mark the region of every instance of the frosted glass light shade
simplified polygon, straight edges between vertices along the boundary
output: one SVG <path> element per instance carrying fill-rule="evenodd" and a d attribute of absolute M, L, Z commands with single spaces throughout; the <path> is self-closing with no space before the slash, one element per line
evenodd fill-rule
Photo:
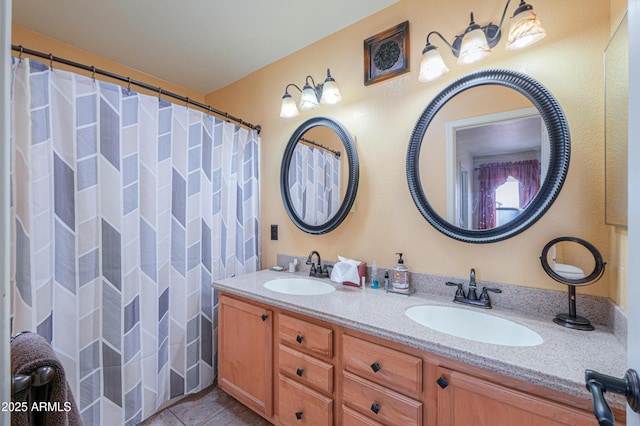
<path fill-rule="evenodd" d="M 486 36 L 480 27 L 465 34 L 462 41 L 458 60 L 458 64 L 469 64 L 478 61 L 487 57 L 492 53 L 487 42 Z"/>
<path fill-rule="evenodd" d="M 300 110 L 310 110 L 315 108 L 319 106 L 318 100 L 316 94 L 314 90 L 311 86 L 307 84 L 304 88 L 301 94 L 300 102 L 299 106 Z"/>
<path fill-rule="evenodd" d="M 280 117 L 285 118 L 290 118 L 295 117 L 299 115 L 299 111 L 293 98 L 288 93 L 283 96 L 281 108 Z"/>
<path fill-rule="evenodd" d="M 439 52 L 433 47 L 431 48 L 425 48 L 422 56 L 418 78 L 419 82 L 427 82 L 438 78 L 448 72 L 449 72 L 449 69 L 444 62 Z"/>
<path fill-rule="evenodd" d="M 535 14 L 532 10 L 526 10 L 519 13 L 512 18 L 512 22 L 510 28 L 506 45 L 506 50 L 516 50 L 533 44 L 540 40 L 546 36 L 546 32 Z"/>
<path fill-rule="evenodd" d="M 337 84 L 335 80 L 331 80 L 327 79 L 323 86 L 323 91 L 320 103 L 325 104 L 334 104 L 338 103 L 342 100 L 340 92 Z"/>

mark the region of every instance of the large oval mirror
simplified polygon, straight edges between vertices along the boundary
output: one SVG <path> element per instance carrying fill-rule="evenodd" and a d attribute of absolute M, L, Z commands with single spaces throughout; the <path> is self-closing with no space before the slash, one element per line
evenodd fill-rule
<path fill-rule="evenodd" d="M 329 232 L 342 223 L 354 203 L 358 185 L 359 173 L 359 163 L 354 141 L 351 135 L 343 125 L 333 118 L 318 116 L 307 120 L 294 131 L 285 149 L 281 167 L 281 191 L 286 211 L 293 222 L 302 230 L 311 234 L 323 234 Z"/>
<path fill-rule="evenodd" d="M 525 230 L 541 217 L 558 195 L 567 173 L 570 155 L 570 134 L 564 114 L 558 102 L 544 86 L 529 76 L 510 70 L 495 69 L 481 71 L 468 75 L 449 85 L 430 102 L 419 118 L 410 139 L 407 157 L 407 175 L 410 192 L 420 212 L 439 231 L 452 238 L 471 243 L 491 243 L 511 237 Z"/>

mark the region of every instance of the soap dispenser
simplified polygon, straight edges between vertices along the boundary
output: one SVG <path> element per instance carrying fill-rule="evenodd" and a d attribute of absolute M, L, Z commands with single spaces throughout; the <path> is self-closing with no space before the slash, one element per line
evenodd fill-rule
<path fill-rule="evenodd" d="M 393 272 L 392 285 L 394 291 L 403 292 L 410 292 L 409 275 L 409 269 L 404 265 L 404 261 L 402 257 L 403 253 L 397 253 L 399 257 L 397 265 L 393 268 Z"/>

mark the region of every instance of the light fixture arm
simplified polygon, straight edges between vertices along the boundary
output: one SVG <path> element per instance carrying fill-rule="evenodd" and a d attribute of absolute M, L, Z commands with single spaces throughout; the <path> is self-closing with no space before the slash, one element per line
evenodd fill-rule
<path fill-rule="evenodd" d="M 451 43 L 450 43 L 446 40 L 442 34 L 437 31 L 432 31 L 427 35 L 426 42 L 428 47 L 430 45 L 430 41 L 429 40 L 430 36 L 434 34 L 438 36 L 453 52 L 454 48 Z"/>
<path fill-rule="evenodd" d="M 288 88 L 291 86 L 295 87 L 299 92 L 302 92 L 302 88 L 301 90 L 300 87 L 293 83 L 291 83 L 287 85 L 285 89 L 285 95 L 289 94 L 288 93 Z"/>

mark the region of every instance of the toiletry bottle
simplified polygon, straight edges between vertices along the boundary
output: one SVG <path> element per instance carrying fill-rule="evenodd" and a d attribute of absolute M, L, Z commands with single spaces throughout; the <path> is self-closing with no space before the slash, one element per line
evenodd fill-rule
<path fill-rule="evenodd" d="M 395 253 L 399 255 L 398 264 L 393 268 L 393 272 L 392 285 L 394 291 L 405 292 L 409 292 L 410 287 L 409 284 L 409 272 L 408 268 L 404 265 L 404 261 L 402 258 L 403 253 Z"/>
<path fill-rule="evenodd" d="M 377 276 L 377 264 L 375 259 L 372 264 L 372 273 L 371 278 L 372 283 L 371 287 L 372 289 L 376 289 L 379 288 Z"/>
<path fill-rule="evenodd" d="M 387 271 L 385 271 L 384 280 L 384 284 L 383 282 L 384 288 L 387 291 L 391 289 L 389 274 L 389 272 Z"/>

